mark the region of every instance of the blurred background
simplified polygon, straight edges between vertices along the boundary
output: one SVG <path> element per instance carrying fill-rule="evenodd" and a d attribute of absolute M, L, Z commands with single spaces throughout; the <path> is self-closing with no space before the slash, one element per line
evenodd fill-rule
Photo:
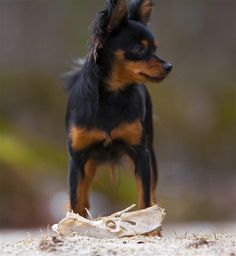
<path fill-rule="evenodd" d="M 155 6 L 150 27 L 160 42 L 159 55 L 174 65 L 174 69 L 168 79 L 157 85 L 152 84 L 148 86 L 153 100 L 155 129 L 155 146 L 159 164 L 158 203 L 168 211 L 166 222 L 199 221 L 236 221 L 236 47 L 236 0 L 158 0 Z M 98 10 L 103 8 L 105 0 L 0 0 L 0 228 L 21 228 L 43 226 L 54 223 L 64 216 L 68 206 L 67 183 L 67 154 L 64 121 L 66 97 L 59 79 L 60 75 L 71 68 L 75 58 L 85 56 L 87 52 L 88 28 Z M 108 171 L 101 169 L 95 180 L 91 197 L 91 210 L 94 215 L 105 214 L 130 205 L 137 201 L 133 175 L 127 165 L 116 171 L 116 180 L 111 183 Z"/>

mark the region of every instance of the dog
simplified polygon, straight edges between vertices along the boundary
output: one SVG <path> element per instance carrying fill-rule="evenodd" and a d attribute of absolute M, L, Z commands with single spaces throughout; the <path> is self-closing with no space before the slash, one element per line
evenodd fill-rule
<path fill-rule="evenodd" d="M 145 208 L 155 204 L 155 192 L 158 178 L 158 174 L 155 154 L 153 146 L 153 128 L 151 99 L 145 85 L 146 82 L 161 82 L 170 72 L 173 66 L 156 55 L 157 43 L 147 26 L 150 20 L 153 4 L 152 0 L 131 0 L 128 6 L 124 0 L 107 0 L 105 7 L 102 11 L 98 12 L 90 30 L 89 51 L 84 64 L 80 69 L 73 70 L 64 77 L 66 87 L 69 94 L 66 115 L 66 130 L 68 141 L 68 149 L 70 156 L 68 180 L 70 196 L 70 207 L 74 212 L 86 217 L 89 206 L 89 192 L 97 168 L 100 164 L 109 163 L 113 166 L 125 155 L 131 159 L 134 165 L 134 170 L 138 191 L 138 208 Z"/>

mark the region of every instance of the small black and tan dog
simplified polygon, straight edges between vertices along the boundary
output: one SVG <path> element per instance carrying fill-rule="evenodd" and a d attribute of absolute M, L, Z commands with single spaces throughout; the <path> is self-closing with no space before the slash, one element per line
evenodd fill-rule
<path fill-rule="evenodd" d="M 69 181 L 71 210 L 86 217 L 85 208 L 89 207 L 88 199 L 90 187 L 98 165 L 105 163 L 116 164 L 125 154 L 133 161 L 138 190 L 138 198 L 139 208 L 150 207 L 155 201 L 154 197 L 158 175 L 153 143 L 152 103 L 144 82 L 160 82 L 168 75 L 172 68 L 170 64 L 161 59 L 156 55 L 157 43 L 147 27 L 149 22 L 153 4 L 152 0 L 132 0 L 128 7 L 124 0 L 107 0 L 105 9 L 99 12 L 91 28 L 91 33 L 89 53 L 84 64 L 80 70 L 75 70 L 65 75 L 65 81 L 69 94 L 66 118 L 66 128 L 68 136 L 68 146 L 71 159 L 69 165 Z"/>

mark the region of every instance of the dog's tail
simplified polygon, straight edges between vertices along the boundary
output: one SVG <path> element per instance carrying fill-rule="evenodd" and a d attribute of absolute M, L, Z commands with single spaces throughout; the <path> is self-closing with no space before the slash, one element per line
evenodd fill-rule
<path fill-rule="evenodd" d="M 66 92 L 70 92 L 72 88 L 75 83 L 79 78 L 80 77 L 81 69 L 85 62 L 85 59 L 79 58 L 78 59 L 74 61 L 74 65 L 72 70 L 67 72 L 60 77 L 60 79 L 63 83 L 63 87 Z"/>

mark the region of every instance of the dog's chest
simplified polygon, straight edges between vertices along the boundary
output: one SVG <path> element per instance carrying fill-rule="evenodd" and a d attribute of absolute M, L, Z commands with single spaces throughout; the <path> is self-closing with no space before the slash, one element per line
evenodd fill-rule
<path fill-rule="evenodd" d="M 142 125 L 140 120 L 136 120 L 132 122 L 122 122 L 114 128 L 112 129 L 110 133 L 100 130 L 96 128 L 88 130 L 82 127 L 76 126 L 71 126 L 69 137 L 70 135 L 71 145 L 74 151 L 78 151 L 82 150 L 97 142 L 103 143 L 104 146 L 110 145 L 116 140 L 121 140 L 129 145 L 136 145 L 140 144 L 142 135 Z"/>

